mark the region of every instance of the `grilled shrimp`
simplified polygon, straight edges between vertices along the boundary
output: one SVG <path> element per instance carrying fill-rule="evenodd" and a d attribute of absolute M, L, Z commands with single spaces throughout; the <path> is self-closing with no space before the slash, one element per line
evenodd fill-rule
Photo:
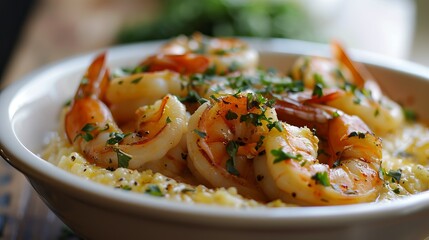
<path fill-rule="evenodd" d="M 212 38 L 206 37 L 201 34 L 196 33 L 189 37 L 182 36 L 178 37 L 164 45 L 161 50 L 161 53 L 166 54 L 189 54 L 187 53 L 200 54 L 209 58 L 210 64 L 210 68 L 212 68 L 216 74 L 225 74 L 237 71 L 247 71 L 256 69 L 258 62 L 258 54 L 256 50 L 252 49 L 243 41 L 235 38 Z"/>
<path fill-rule="evenodd" d="M 193 174 L 203 183 L 209 186 L 218 187 L 234 187 L 244 196 L 258 200 L 265 200 L 266 198 L 259 188 L 253 170 L 253 158 L 263 151 L 262 144 L 263 139 L 269 130 L 269 126 L 276 123 L 276 117 L 273 109 L 264 105 L 260 100 L 253 99 L 255 95 L 251 94 L 247 95 L 226 95 L 215 100 L 212 104 L 208 103 L 201 105 L 195 113 L 190 118 L 187 136 L 189 155 L 188 165 Z"/>
<path fill-rule="evenodd" d="M 378 172 L 381 164 L 382 150 L 381 140 L 375 136 L 361 119 L 355 116 L 350 116 L 337 110 L 325 107 L 311 106 L 300 107 L 299 103 L 292 105 L 283 103 L 282 109 L 277 102 L 276 109 L 279 119 L 283 121 L 283 131 L 271 130 L 264 141 L 266 155 L 259 156 L 254 161 L 255 173 L 264 192 L 272 199 L 279 198 L 286 202 L 304 205 L 339 205 L 373 201 L 378 195 L 383 182 L 379 177 Z M 294 122 L 297 126 L 290 125 L 287 121 Z M 314 127 L 313 131 L 304 126 Z"/>
<path fill-rule="evenodd" d="M 65 117 L 65 128 L 68 139 L 89 161 L 103 167 L 113 169 L 119 167 L 124 167 L 132 169 L 140 169 L 148 162 L 159 160 L 171 149 L 177 145 L 186 131 L 186 111 L 184 107 L 175 96 L 168 95 L 158 101 L 154 105 L 141 107 L 137 110 L 134 131 L 124 132 L 117 125 L 109 109 L 103 101 L 105 94 L 105 87 L 108 81 L 108 71 L 105 65 L 105 54 L 101 54 L 92 63 L 79 87 L 68 112 Z"/>
<path fill-rule="evenodd" d="M 342 110 L 347 114 L 359 116 L 376 134 L 381 135 L 394 131 L 403 123 L 404 119 L 401 107 L 396 103 L 383 94 L 379 86 L 374 79 L 362 65 L 352 62 L 342 47 L 334 41 L 332 45 L 334 60 L 318 57 L 308 58 L 302 58 L 298 60 L 293 67 L 291 73 L 293 79 L 303 81 L 306 88 L 315 90 L 319 89 L 319 98 L 325 89 L 336 89 L 336 94 L 319 100 L 319 102 Z"/>

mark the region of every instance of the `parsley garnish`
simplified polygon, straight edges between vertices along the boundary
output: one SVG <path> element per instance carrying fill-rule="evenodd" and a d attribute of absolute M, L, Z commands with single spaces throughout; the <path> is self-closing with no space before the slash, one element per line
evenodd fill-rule
<path fill-rule="evenodd" d="M 133 189 L 128 185 L 121 185 L 120 188 L 127 191 L 131 191 Z"/>
<path fill-rule="evenodd" d="M 132 84 L 137 84 L 141 81 L 143 77 L 139 77 L 131 81 Z"/>
<path fill-rule="evenodd" d="M 319 83 L 316 83 L 313 90 L 312 95 L 313 96 L 317 96 L 319 98 L 323 96 L 323 85 Z"/>
<path fill-rule="evenodd" d="M 166 122 L 167 124 L 172 122 L 169 116 L 166 118 Z"/>
<path fill-rule="evenodd" d="M 117 153 L 118 163 L 118 167 L 128 168 L 127 167 L 129 166 L 129 162 L 132 158 L 132 157 L 121 150 L 119 149 L 115 149 L 113 150 Z"/>
<path fill-rule="evenodd" d="M 283 131 L 283 127 L 280 121 L 277 121 L 269 123 L 268 122 L 267 126 L 270 131 L 272 128 L 276 128 L 279 132 L 282 132 Z"/>
<path fill-rule="evenodd" d="M 97 129 L 97 125 L 94 123 L 87 123 L 81 130 L 83 133 L 78 134 L 75 138 L 75 139 L 80 136 L 87 142 L 93 139 L 95 137 L 90 133 L 93 131 Z"/>
<path fill-rule="evenodd" d="M 233 112 L 230 110 L 228 110 L 227 114 L 225 116 L 226 119 L 229 120 L 233 120 L 238 118 L 238 115 L 234 112 Z"/>
<path fill-rule="evenodd" d="M 197 130 L 199 129 L 194 129 L 193 132 L 197 134 L 199 137 L 204 138 L 208 135 L 204 132 Z"/>
<path fill-rule="evenodd" d="M 107 144 L 110 145 L 114 145 L 122 141 L 125 137 L 129 135 L 130 134 L 126 134 L 117 132 L 113 132 L 109 134 L 109 138 L 110 137 L 107 141 Z"/>
<path fill-rule="evenodd" d="M 296 160 L 300 160 L 302 159 L 302 155 L 300 154 L 295 155 L 295 154 L 283 151 L 282 148 L 278 148 L 280 149 L 275 149 L 271 150 L 271 154 L 276 158 L 273 161 L 273 163 L 278 163 L 287 160 L 292 159 Z"/>
<path fill-rule="evenodd" d="M 149 185 L 145 191 L 145 193 L 153 196 L 159 197 L 163 197 L 164 195 L 158 185 L 150 184 L 152 185 Z"/>
<path fill-rule="evenodd" d="M 413 122 L 417 120 L 417 115 L 413 110 L 405 108 L 403 108 L 403 113 L 405 117 L 406 120 L 409 121 Z"/>
<path fill-rule="evenodd" d="M 324 186 L 330 186 L 330 184 L 329 177 L 327 172 L 317 172 L 316 174 L 311 177 L 311 178 L 315 180 L 316 184 L 320 184 Z"/>
<path fill-rule="evenodd" d="M 401 179 L 402 174 L 402 170 L 401 169 L 395 170 L 389 170 L 387 173 L 381 166 L 379 169 L 379 177 L 380 179 L 384 179 L 384 175 L 385 176 L 391 177 L 391 182 L 395 183 L 399 183 Z"/>
<path fill-rule="evenodd" d="M 237 142 L 235 141 L 229 141 L 226 147 L 227 154 L 228 154 L 230 158 L 226 161 L 226 170 L 230 173 L 236 176 L 239 176 L 239 173 L 235 166 L 236 156 L 238 149 L 239 146 Z"/>
<path fill-rule="evenodd" d="M 392 182 L 394 183 L 396 183 L 394 182 L 399 183 L 402 175 L 402 170 L 401 169 L 397 170 L 389 170 L 386 175 L 392 178 Z"/>

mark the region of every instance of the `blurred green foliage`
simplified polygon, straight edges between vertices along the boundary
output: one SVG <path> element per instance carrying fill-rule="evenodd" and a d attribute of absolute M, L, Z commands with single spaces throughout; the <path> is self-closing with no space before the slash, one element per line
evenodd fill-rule
<path fill-rule="evenodd" d="M 150 22 L 145 22 L 137 25 L 124 27 L 118 37 L 118 42 L 123 43 L 170 38 L 182 34 L 189 35 L 197 31 L 210 36 L 238 36 L 269 37 L 290 38 L 306 40 L 315 40 L 313 28 L 307 18 L 305 11 L 299 3 L 299 1 L 285 0 L 172 0 L 161 0 L 159 2 L 163 7 L 157 18 Z"/>

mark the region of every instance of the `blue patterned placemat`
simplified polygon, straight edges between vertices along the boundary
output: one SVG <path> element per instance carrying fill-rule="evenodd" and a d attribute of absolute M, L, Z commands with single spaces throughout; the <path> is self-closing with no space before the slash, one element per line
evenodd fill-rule
<path fill-rule="evenodd" d="M 41 200 L 23 175 L 14 169 L 0 157 L 0 239 L 75 239 L 79 239 L 62 221 L 57 218 L 53 212 L 49 210 L 45 204 Z"/>

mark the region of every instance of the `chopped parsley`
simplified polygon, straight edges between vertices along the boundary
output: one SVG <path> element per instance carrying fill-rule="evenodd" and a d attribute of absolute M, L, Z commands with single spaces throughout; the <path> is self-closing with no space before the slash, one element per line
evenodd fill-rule
<path fill-rule="evenodd" d="M 403 113 L 406 120 L 411 122 L 415 122 L 417 119 L 417 115 L 415 111 L 411 110 L 412 109 L 403 108 Z"/>
<path fill-rule="evenodd" d="M 339 111 L 335 111 L 332 113 L 332 117 L 335 118 L 339 117 L 341 115 L 337 112 Z"/>
<path fill-rule="evenodd" d="M 226 161 L 226 170 L 230 173 L 236 176 L 239 176 L 239 173 L 237 169 L 236 168 L 235 163 L 236 159 L 236 155 L 238 151 L 239 144 L 235 141 L 229 141 L 226 147 L 227 154 L 228 154 L 230 158 Z"/>
<path fill-rule="evenodd" d="M 267 125 L 268 129 L 271 130 L 272 128 L 276 128 L 279 132 L 282 132 L 283 131 L 283 127 L 280 121 L 276 121 L 272 122 L 269 122 Z"/>
<path fill-rule="evenodd" d="M 315 179 L 316 184 L 320 184 L 324 186 L 330 186 L 330 184 L 329 177 L 327 172 L 317 172 L 316 174 L 311 177 L 314 181 Z"/>
<path fill-rule="evenodd" d="M 166 118 L 166 122 L 167 124 L 172 122 L 169 116 Z"/>
<path fill-rule="evenodd" d="M 389 170 L 389 172 L 387 172 L 386 176 L 387 176 L 391 177 L 391 181 L 394 183 L 399 183 L 402 175 L 402 170 L 400 169 L 398 170 Z"/>
<path fill-rule="evenodd" d="M 379 177 L 380 179 L 384 179 L 384 176 L 387 176 L 391 178 L 391 182 L 394 183 L 400 183 L 400 182 L 402 175 L 402 171 L 401 169 L 395 170 L 389 170 L 387 173 L 386 170 L 381 167 L 379 169 Z"/>
<path fill-rule="evenodd" d="M 164 195 L 158 185 L 152 184 L 150 185 L 149 185 L 145 191 L 145 193 L 153 196 L 159 197 L 163 197 Z"/>
<path fill-rule="evenodd" d="M 315 96 L 319 98 L 323 96 L 323 85 L 319 83 L 316 83 L 313 89 L 312 96 Z"/>
<path fill-rule="evenodd" d="M 193 132 L 197 134 L 199 137 L 204 138 L 208 135 L 204 132 L 197 130 L 199 129 L 194 129 Z"/>
<path fill-rule="evenodd" d="M 120 188 L 127 191 L 131 191 L 133 189 L 128 185 L 121 185 Z"/>
<path fill-rule="evenodd" d="M 109 134 L 109 138 L 106 143 L 109 145 L 114 145 L 120 143 L 125 137 L 129 135 L 130 134 L 126 134 L 117 132 L 113 132 Z"/>
<path fill-rule="evenodd" d="M 74 142 L 79 136 L 82 137 L 86 142 L 90 141 L 95 137 L 90 133 L 93 131 L 97 129 L 99 127 L 94 123 L 88 123 L 84 125 L 82 129 L 80 130 L 83 132 L 75 136 Z"/>
<path fill-rule="evenodd" d="M 233 120 L 238 118 L 238 117 L 237 113 L 233 112 L 230 110 L 229 109 L 225 116 L 226 119 L 229 120 Z"/>
<path fill-rule="evenodd" d="M 114 150 L 117 154 L 118 162 L 118 167 L 128 168 L 129 164 L 129 162 L 132 158 L 131 156 L 119 149 L 115 148 Z"/>
<path fill-rule="evenodd" d="M 132 85 L 133 84 L 137 84 L 141 81 L 143 77 L 138 77 L 138 78 L 131 80 Z"/>
<path fill-rule="evenodd" d="M 287 160 L 292 159 L 296 160 L 300 160 L 302 159 L 302 155 L 300 154 L 296 154 L 296 155 L 292 153 L 286 152 L 283 151 L 282 148 L 278 148 L 280 149 L 275 149 L 271 150 L 271 154 L 276 158 L 273 161 L 273 163 L 278 163 Z"/>

